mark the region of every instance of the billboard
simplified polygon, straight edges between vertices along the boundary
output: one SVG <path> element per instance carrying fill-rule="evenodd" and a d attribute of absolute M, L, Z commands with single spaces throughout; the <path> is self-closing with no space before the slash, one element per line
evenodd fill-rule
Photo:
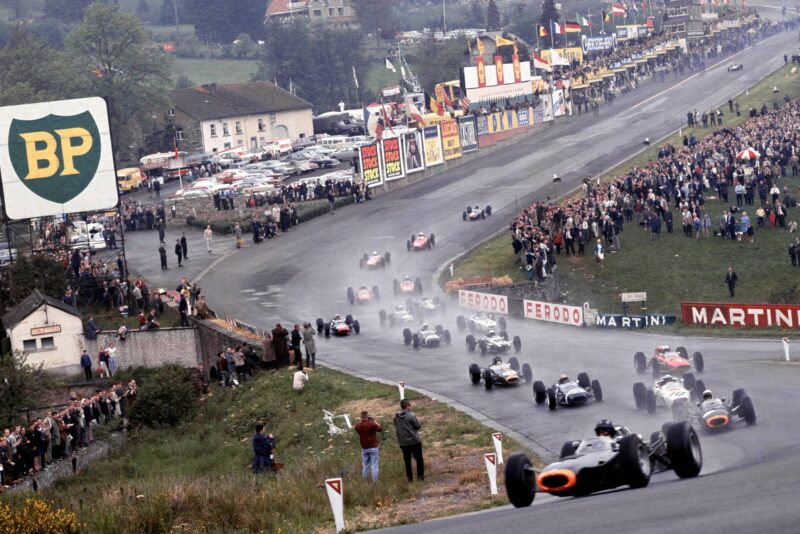
<path fill-rule="evenodd" d="M 459 133 L 458 121 L 451 119 L 440 124 L 443 148 L 444 160 L 450 160 L 460 158 L 462 155 Z"/>
<path fill-rule="evenodd" d="M 384 177 L 386 181 L 396 180 L 405 176 L 402 161 L 402 155 L 400 138 L 386 138 L 381 141 L 382 149 L 382 169 Z"/>
<path fill-rule="evenodd" d="M 531 109 L 527 107 L 517 109 L 517 122 L 519 127 L 527 127 L 532 126 L 531 117 L 532 119 Z"/>
<path fill-rule="evenodd" d="M 365 186 L 371 188 L 383 184 L 383 177 L 381 171 L 381 166 L 377 144 L 359 146 L 360 167 Z"/>
<path fill-rule="evenodd" d="M 463 153 L 466 153 L 474 151 L 478 149 L 478 141 L 475 118 L 474 116 L 470 115 L 466 116 L 458 117 L 458 124 L 461 149 Z"/>
<path fill-rule="evenodd" d="M 523 313 L 525 318 L 567 325 L 580 326 L 584 326 L 584 311 L 582 306 L 575 306 L 539 301 L 535 301 L 523 299 Z"/>
<path fill-rule="evenodd" d="M 476 129 L 478 136 L 479 147 L 485 147 L 512 136 L 522 130 L 527 130 L 530 125 L 530 112 L 528 108 L 524 108 L 526 112 L 522 114 L 525 124 L 523 125 L 519 123 L 520 116 L 517 111 L 513 110 L 492 113 L 488 115 L 476 117 Z"/>
<path fill-rule="evenodd" d="M 800 305 L 764 304 L 695 303 L 682 303 L 681 306 L 683 323 L 687 325 L 744 327 L 765 328 L 788 328 L 795 329 L 800 328 Z"/>
<path fill-rule="evenodd" d="M 541 54 L 542 58 L 546 60 L 549 64 L 554 65 L 554 60 L 560 58 L 570 63 L 574 61 L 581 63 L 583 62 L 583 50 L 579 47 L 570 47 L 568 48 L 542 49 Z M 555 53 L 556 58 L 552 57 Z"/>
<path fill-rule="evenodd" d="M 8 218 L 14 220 L 59 215 L 69 213 L 102 210 L 115 207 L 119 201 L 106 102 L 100 97 L 87 98 L 3 107 L 0 113 L 0 174 L 2 178 L 3 207 Z"/>
<path fill-rule="evenodd" d="M 479 292 L 467 290 L 459 290 L 459 307 L 492 313 L 508 315 L 508 300 L 507 296 Z"/>
<path fill-rule="evenodd" d="M 550 94 L 545 94 L 540 96 L 540 100 L 542 112 L 542 121 L 545 122 L 554 121 L 553 104 L 552 98 Z"/>
<path fill-rule="evenodd" d="M 605 51 L 615 47 L 616 41 L 615 35 L 593 37 L 582 35 L 581 40 L 582 49 L 585 55 L 591 52 Z"/>
<path fill-rule="evenodd" d="M 552 107 L 553 115 L 556 117 L 564 116 L 567 112 L 565 98 L 563 89 L 557 89 L 552 92 Z"/>
<path fill-rule="evenodd" d="M 424 170 L 424 166 L 422 150 L 423 145 L 422 138 L 422 134 L 421 130 L 415 130 L 401 135 L 402 141 L 403 153 L 405 164 L 404 166 L 406 174 L 412 174 Z"/>
<path fill-rule="evenodd" d="M 675 315 L 651 314 L 635 316 L 630 316 L 622 314 L 598 314 L 596 321 L 596 326 L 606 328 L 616 328 L 639 329 L 649 327 L 671 325 L 675 323 L 676 319 Z"/>
<path fill-rule="evenodd" d="M 425 161 L 425 166 L 429 167 L 442 164 L 444 161 L 441 144 L 441 139 L 439 125 L 434 125 L 423 128 L 423 134 Z"/>

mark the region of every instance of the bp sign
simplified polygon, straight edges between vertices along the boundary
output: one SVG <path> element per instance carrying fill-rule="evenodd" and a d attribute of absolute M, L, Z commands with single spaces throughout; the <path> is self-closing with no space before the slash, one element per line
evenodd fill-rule
<path fill-rule="evenodd" d="M 89 98 L 0 108 L 0 174 L 2 178 L 3 205 L 8 218 L 14 220 L 112 208 L 118 203 L 117 187 L 106 104 L 102 97 Z"/>

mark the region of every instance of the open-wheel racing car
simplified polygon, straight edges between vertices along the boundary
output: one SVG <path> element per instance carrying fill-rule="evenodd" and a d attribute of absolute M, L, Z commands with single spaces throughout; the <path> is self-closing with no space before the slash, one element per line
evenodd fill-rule
<path fill-rule="evenodd" d="M 711 390 L 704 390 L 703 395 L 703 400 L 697 403 L 692 410 L 684 414 L 676 414 L 676 419 L 680 420 L 687 419 L 694 426 L 701 426 L 708 430 L 718 430 L 730 428 L 736 423 L 743 421 L 748 425 L 753 425 L 756 421 L 756 415 L 751 398 L 746 394 L 745 390 L 740 388 L 733 391 L 731 399 L 713 397 Z"/>
<path fill-rule="evenodd" d="M 422 286 L 420 278 L 418 277 L 412 280 L 409 276 L 405 276 L 402 280 L 394 279 L 393 282 L 393 290 L 395 297 L 404 294 L 422 294 Z"/>
<path fill-rule="evenodd" d="M 513 340 L 509 341 L 507 332 L 503 331 L 498 335 L 495 331 L 489 331 L 485 336 L 478 338 L 471 334 L 466 335 L 466 344 L 468 352 L 475 352 L 476 346 L 482 355 L 487 353 L 494 354 L 501 354 L 507 352 L 513 347 L 515 352 L 519 353 L 521 349 L 521 340 L 518 336 L 514 336 Z"/>
<path fill-rule="evenodd" d="M 449 330 L 445 330 L 441 325 L 437 325 L 433 330 L 426 324 L 422 324 L 416 332 L 412 332 L 410 328 L 403 329 L 403 340 L 405 345 L 412 345 L 415 350 L 421 346 L 428 347 L 437 347 L 443 342 L 448 345 L 451 343 L 451 335 Z"/>
<path fill-rule="evenodd" d="M 347 299 L 349 304 L 352 305 L 355 303 L 364 304 L 368 303 L 374 300 L 376 302 L 380 300 L 379 288 L 377 286 L 373 286 L 371 291 L 366 285 L 360 285 L 356 291 L 351 287 L 347 287 Z"/>
<path fill-rule="evenodd" d="M 533 502 L 536 492 L 544 492 L 559 496 L 581 496 L 626 485 L 632 488 L 640 488 L 648 485 L 652 473 L 671 470 L 680 478 L 696 478 L 702 467 L 702 452 L 697 434 L 687 422 L 665 423 L 660 431 L 652 433 L 648 442 L 624 427 L 614 427 L 610 421 L 602 420 L 596 427 L 596 437 L 577 441 L 569 441 L 563 444 L 559 461 L 549 465 L 537 474 L 527 456 L 523 454 L 513 454 L 507 461 L 505 471 L 505 482 L 508 499 L 514 507 L 527 507 Z"/>
<path fill-rule="evenodd" d="M 379 310 L 379 318 L 381 326 L 385 325 L 387 321 L 391 327 L 393 327 L 398 324 L 411 323 L 416 323 L 420 322 L 420 315 L 401 305 L 396 305 L 394 310 L 388 313 L 384 310 Z"/>
<path fill-rule="evenodd" d="M 407 251 L 418 251 L 422 250 L 429 249 L 435 245 L 435 234 L 432 233 L 428 236 L 421 232 L 412 236 L 407 242 Z"/>
<path fill-rule="evenodd" d="M 404 302 L 407 309 L 420 313 L 425 314 L 433 312 L 445 313 L 447 308 L 445 300 L 437 296 L 432 298 L 428 297 L 422 297 L 415 301 L 409 298 Z"/>
<path fill-rule="evenodd" d="M 362 269 L 370 269 L 385 268 L 390 262 L 391 257 L 388 251 L 384 255 L 380 255 L 377 251 L 373 251 L 369 254 L 365 253 L 359 260 L 359 267 Z"/>
<path fill-rule="evenodd" d="M 547 403 L 549 409 L 555 410 L 558 405 L 571 407 L 585 405 L 592 397 L 598 402 L 602 402 L 603 396 L 602 389 L 598 380 L 591 380 L 586 372 L 580 372 L 577 381 L 570 381 L 566 374 L 561 374 L 557 383 L 545 388 L 544 382 L 538 380 L 533 383 L 534 399 L 537 405 Z"/>
<path fill-rule="evenodd" d="M 686 348 L 682 346 L 677 347 L 675 351 L 671 351 L 669 345 L 660 345 L 656 347 L 653 355 L 648 361 L 643 352 L 636 352 L 634 356 L 634 365 L 637 373 L 644 374 L 649 367 L 654 377 L 664 374 L 678 375 L 690 371 L 693 366 L 697 372 L 703 372 L 704 368 L 704 361 L 702 353 L 698 351 L 694 352 L 690 359 Z"/>
<path fill-rule="evenodd" d="M 524 378 L 525 382 L 528 383 L 533 379 L 532 369 L 528 363 L 524 363 L 520 372 L 520 366 L 516 357 L 509 358 L 508 362 L 505 364 L 500 356 L 495 356 L 490 366 L 482 368 L 476 363 L 471 364 L 469 368 L 470 379 L 473 384 L 478 384 L 483 380 L 485 389 L 492 389 L 493 385 L 511 386 L 519 384 L 520 378 Z"/>
<path fill-rule="evenodd" d="M 491 206 L 487 205 L 483 210 L 477 205 L 473 206 L 468 206 L 462 213 L 462 221 L 473 221 L 477 220 L 484 219 L 492 214 Z"/>
<path fill-rule="evenodd" d="M 648 388 L 642 381 L 633 384 L 633 395 L 637 409 L 644 410 L 652 414 L 660 406 L 670 409 L 677 420 L 684 420 L 677 418 L 676 414 L 684 413 L 691 401 L 701 396 L 696 394 L 698 386 L 701 394 L 705 387 L 702 380 L 696 380 L 694 374 L 690 372 L 684 374 L 681 378 L 666 374 L 656 379 L 652 388 Z"/>
<path fill-rule="evenodd" d="M 727 70 L 729 72 L 742 71 L 743 69 L 743 65 L 744 64 L 740 63 L 733 62 L 728 65 Z"/>
<path fill-rule="evenodd" d="M 461 315 L 457 316 L 456 323 L 459 331 L 463 331 L 468 328 L 470 332 L 486 332 L 499 330 L 506 331 L 506 319 L 500 316 L 496 321 L 494 315 L 479 311 L 471 315 L 468 319 Z"/>
<path fill-rule="evenodd" d="M 317 318 L 316 323 L 318 333 L 324 332 L 325 337 L 329 337 L 330 335 L 341 336 L 345 336 L 351 333 L 358 334 L 360 333 L 360 325 L 358 320 L 355 320 L 349 313 L 343 320 L 339 314 L 336 314 L 329 322 L 325 322 L 322 318 Z"/>

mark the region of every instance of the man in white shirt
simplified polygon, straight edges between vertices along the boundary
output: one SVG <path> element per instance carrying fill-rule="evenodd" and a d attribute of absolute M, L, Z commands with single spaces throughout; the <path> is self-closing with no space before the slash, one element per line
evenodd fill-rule
<path fill-rule="evenodd" d="M 204 236 L 207 248 L 207 253 L 211 253 L 212 236 L 213 234 L 212 230 L 210 225 L 208 225 L 206 229 L 204 231 Z"/>
<path fill-rule="evenodd" d="M 306 383 L 309 379 L 307 373 L 304 372 L 302 364 L 299 364 L 297 370 L 293 376 L 293 389 L 299 393 L 303 391 Z"/>

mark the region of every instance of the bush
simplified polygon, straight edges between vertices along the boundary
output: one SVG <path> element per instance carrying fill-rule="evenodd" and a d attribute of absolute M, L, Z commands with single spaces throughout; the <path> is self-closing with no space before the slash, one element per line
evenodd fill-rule
<path fill-rule="evenodd" d="M 184 369 L 175 365 L 168 365 L 139 375 L 140 382 L 136 399 L 130 410 L 130 420 L 137 425 L 155 426 L 164 425 L 174 426 L 183 421 L 193 418 L 197 409 L 197 402 L 192 383 Z"/>
<path fill-rule="evenodd" d="M 82 528 L 75 513 L 61 508 L 54 508 L 52 503 L 39 499 L 28 498 L 21 507 L 13 507 L 6 503 L 0 503 L 0 532 L 11 534 L 37 534 L 48 533 L 71 534 L 81 532 Z"/>

